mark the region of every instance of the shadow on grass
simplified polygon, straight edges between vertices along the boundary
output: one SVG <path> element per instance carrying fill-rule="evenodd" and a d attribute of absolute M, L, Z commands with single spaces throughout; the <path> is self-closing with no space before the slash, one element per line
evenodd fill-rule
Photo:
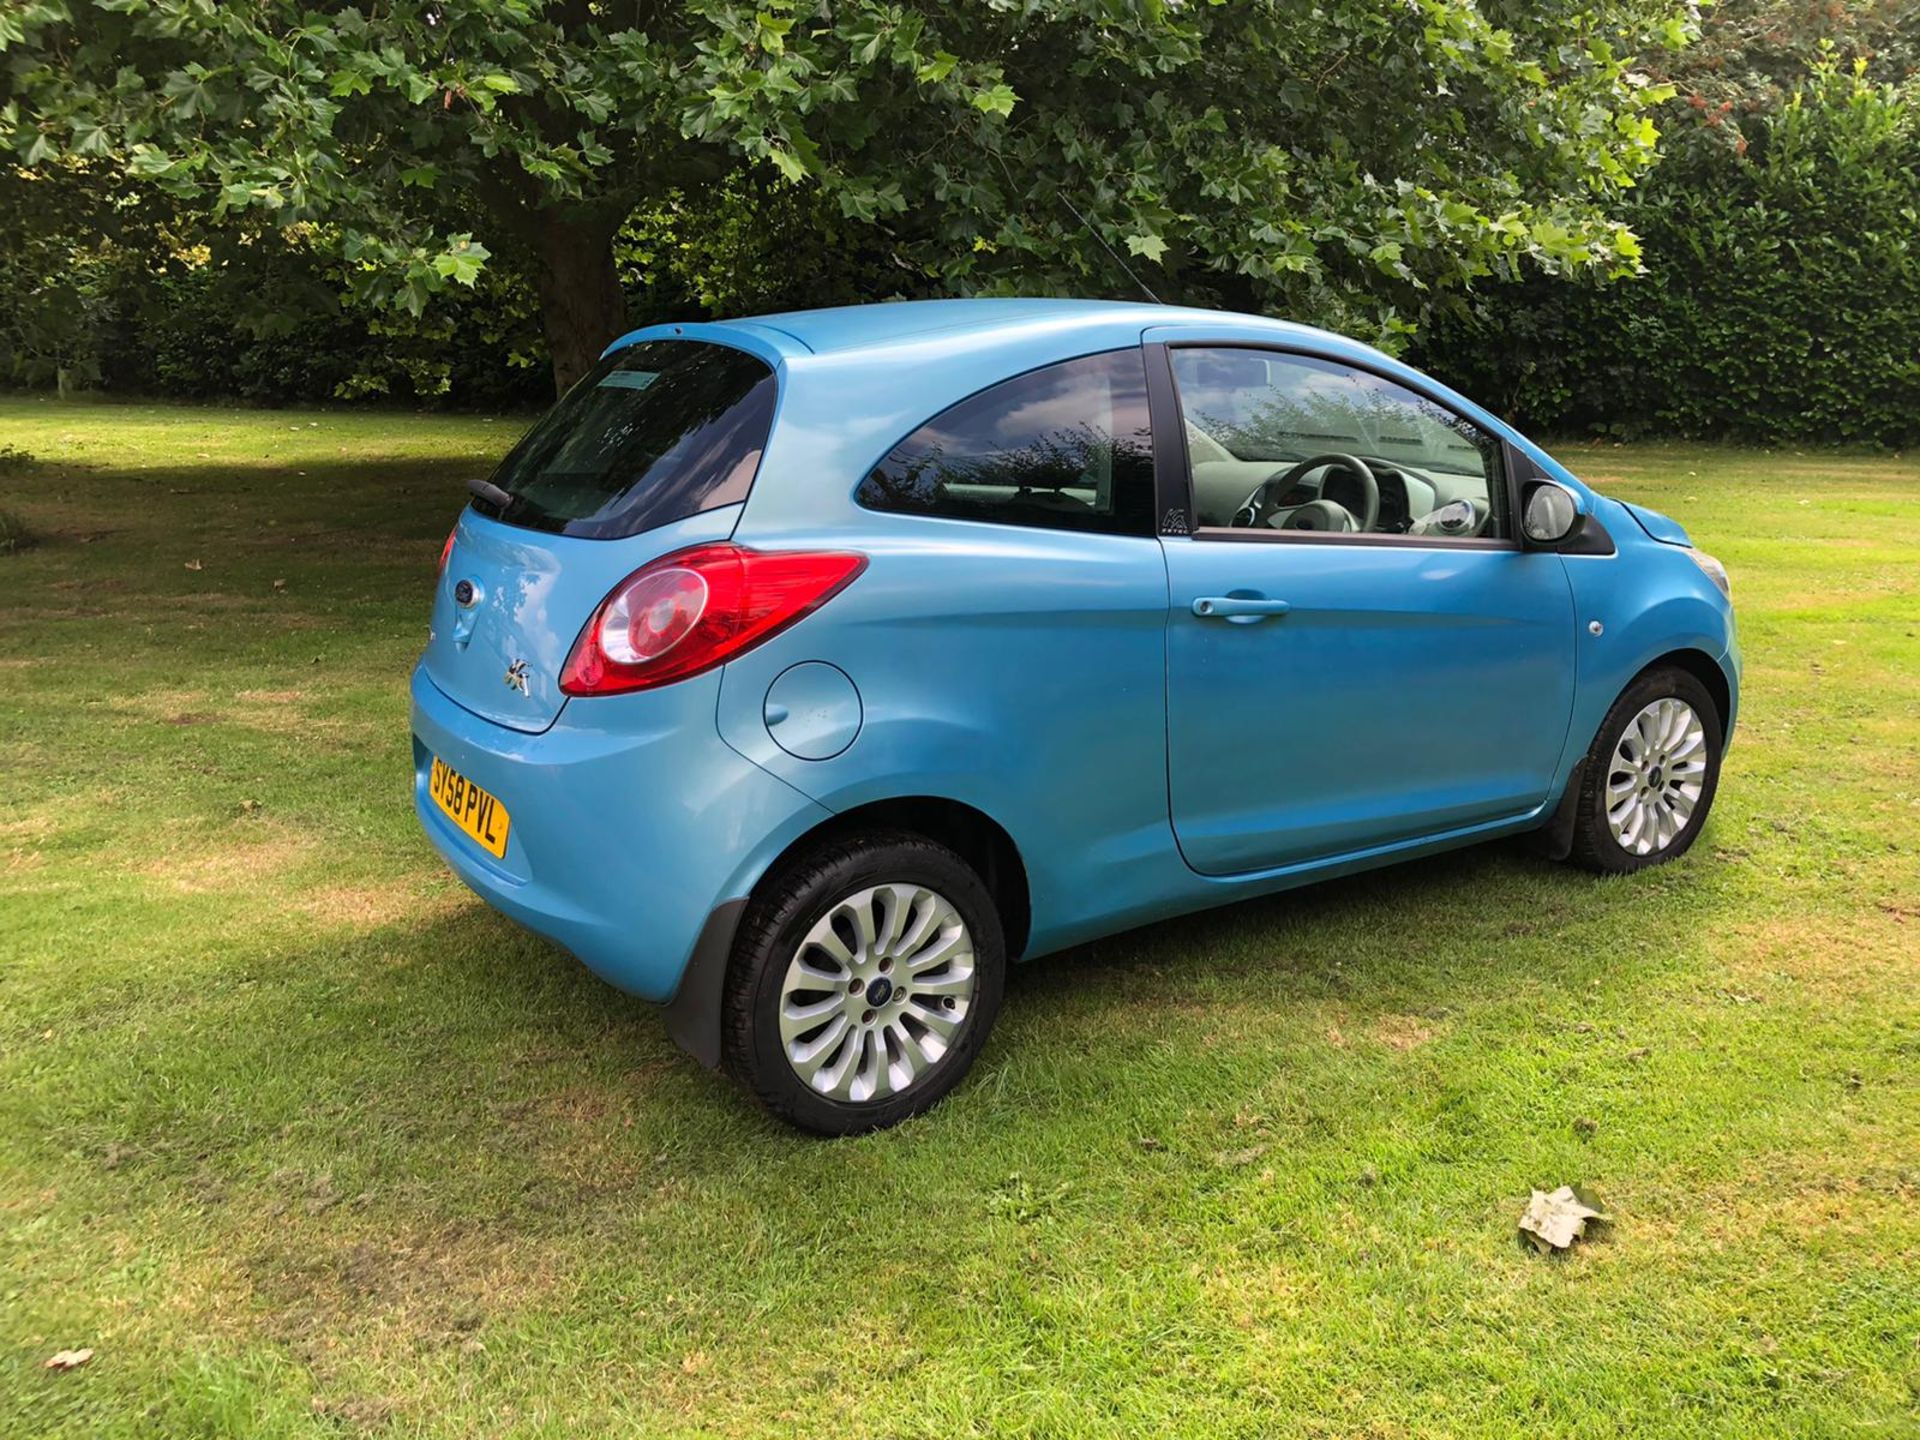
<path fill-rule="evenodd" d="M 467 502 L 466 480 L 492 468 L 490 456 L 461 456 L 238 462 L 128 467 L 33 460 L 0 474 L 0 504 L 25 516 L 50 546 L 95 545 L 145 535 L 192 537 L 231 535 L 292 543 L 296 532 L 318 530 L 407 546 L 437 529 L 440 537 Z"/>
<path fill-rule="evenodd" d="M 670 1042 L 655 1008 L 605 985 L 568 954 L 472 902 L 423 926 L 401 922 L 264 963 L 240 963 L 247 983 L 197 1002 L 171 1023 L 149 1010 L 116 1065 L 129 1067 L 109 1144 L 192 1157 L 191 1166 L 258 1168 L 318 1146 L 342 1189 L 398 1180 L 455 1212 L 490 1188 L 459 1199 L 468 1178 L 509 1170 L 532 1184 L 540 1172 L 574 1174 L 584 1197 L 634 1180 L 649 1156 L 672 1155 L 681 1174 L 749 1167 L 783 1131 L 727 1078 L 705 1071 Z M 1281 1027 L 1295 1008 L 1334 1002 L 1358 1024 L 1404 1012 L 1446 1012 L 1505 997 L 1523 986 L 1548 994 L 1580 995 L 1609 962 L 1581 938 L 1603 924 L 1615 943 L 1644 926 L 1650 941 L 1665 922 L 1651 896 L 1546 864 L 1513 845 L 1487 845 L 1160 924 L 1015 967 L 1001 1024 L 980 1071 L 1023 1070 L 1069 1040 L 1078 1065 L 1120 1064 L 1171 1007 L 1204 1014 L 1209 1005 L 1257 1010 Z M 188 1083 L 151 1089 L 151 1078 L 179 1068 L 191 1045 L 199 1045 Z M 219 1108 L 242 1085 L 248 1103 L 211 1126 L 195 1110 Z M 586 1176 L 566 1148 L 590 1134 L 598 1170 Z M 936 1115 L 994 1104 L 961 1090 Z"/>
<path fill-rule="evenodd" d="M 1324 998 L 1330 969 L 1340 970 L 1339 988 L 1357 996 L 1372 990 L 1401 989 L 1453 993 L 1457 999 L 1502 988 L 1524 958 L 1527 976 L 1552 985 L 1557 976 L 1587 978 L 1588 960 L 1566 948 L 1569 936 L 1642 903 L 1629 889 L 1539 857 L 1524 836 L 1444 852 L 1163 921 L 1016 966 L 1009 984 L 1009 1001 L 1042 1002 L 1049 997 L 1099 992 L 1106 984 L 1146 971 L 1171 984 L 1186 983 L 1200 993 L 1224 985 L 1251 989 L 1271 1000 Z M 1444 956 L 1446 968 L 1422 975 L 1418 960 Z"/>

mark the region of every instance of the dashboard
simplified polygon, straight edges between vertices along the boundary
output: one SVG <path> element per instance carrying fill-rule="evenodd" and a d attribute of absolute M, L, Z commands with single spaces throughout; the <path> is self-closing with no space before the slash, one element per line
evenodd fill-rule
<path fill-rule="evenodd" d="M 1428 478 L 1383 462 L 1368 459 L 1379 486 L 1379 516 L 1374 533 L 1404 534 L 1410 531 L 1416 519 L 1429 513 L 1436 507 L 1437 488 Z M 1341 466 L 1330 466 L 1290 487 L 1275 503 L 1275 512 L 1279 517 L 1318 498 L 1339 503 L 1357 518 L 1366 513 L 1366 490 L 1358 477 Z"/>

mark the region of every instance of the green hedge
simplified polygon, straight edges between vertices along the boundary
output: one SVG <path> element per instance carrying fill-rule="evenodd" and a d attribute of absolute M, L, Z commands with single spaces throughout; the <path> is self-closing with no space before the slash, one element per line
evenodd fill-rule
<path fill-rule="evenodd" d="M 266 405 L 374 398 L 417 404 L 453 403 L 492 410 L 538 406 L 551 400 L 551 382 L 529 296 L 502 275 L 417 317 L 344 305 L 336 275 L 298 245 L 267 242 L 231 246 L 215 257 L 202 246 L 89 241 L 77 226 L 78 241 L 57 233 L 35 249 L 0 250 L 0 384 L 89 389 L 197 400 L 234 399 Z"/>
<path fill-rule="evenodd" d="M 258 277 L 278 282 L 288 291 L 281 306 L 238 294 L 234 278 L 202 270 L 142 281 L 138 293 L 127 297 L 120 312 L 117 340 L 102 365 L 102 383 L 111 390 L 195 399 L 232 398 L 266 404 L 375 398 L 423 404 L 456 403 L 467 408 L 506 410 L 544 405 L 552 399 L 551 381 L 529 305 L 504 284 L 487 285 L 417 318 L 368 311 L 343 304 L 325 277 L 304 272 L 311 260 L 294 254 L 279 263 L 294 273 Z"/>
<path fill-rule="evenodd" d="M 1532 284 L 1485 293 L 1472 312 L 1439 321 L 1422 337 L 1416 358 L 1524 426 L 1548 432 L 1629 436 L 1658 433 L 1777 442 L 1865 442 L 1896 446 L 1920 441 L 1920 89 L 1877 85 L 1823 60 L 1784 107 L 1753 122 L 1732 144 L 1680 146 L 1647 183 L 1629 215 L 1645 246 L 1646 276 L 1605 287 Z"/>

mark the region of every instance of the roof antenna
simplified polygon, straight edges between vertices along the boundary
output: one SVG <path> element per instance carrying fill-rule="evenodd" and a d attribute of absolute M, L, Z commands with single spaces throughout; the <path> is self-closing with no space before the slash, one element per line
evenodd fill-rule
<path fill-rule="evenodd" d="M 1089 234 L 1094 238 L 1142 292 L 1155 304 L 1162 305 L 1166 303 L 1158 297 L 1107 242 L 1097 229 L 1090 224 L 1063 191 L 1057 192 L 1061 200 Z"/>

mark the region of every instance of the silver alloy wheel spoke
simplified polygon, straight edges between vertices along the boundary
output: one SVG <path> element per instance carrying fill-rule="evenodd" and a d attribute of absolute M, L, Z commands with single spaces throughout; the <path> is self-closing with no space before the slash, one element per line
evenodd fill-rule
<path fill-rule="evenodd" d="M 958 970 L 951 969 L 935 973 L 921 973 L 908 982 L 914 996 L 949 996 L 964 997 L 971 994 L 973 987 L 972 969 Z"/>
<path fill-rule="evenodd" d="M 830 1023 L 806 1042 L 789 1042 L 789 1054 L 798 1054 L 806 1063 L 818 1063 L 834 1052 L 846 1035 L 850 1023 L 841 1015 L 837 1015 Z"/>
<path fill-rule="evenodd" d="M 896 1034 L 900 1038 L 903 1051 L 913 1066 L 929 1067 L 939 1059 L 945 1050 L 945 1044 L 936 1036 L 931 1036 L 923 1029 L 917 1034 L 905 1024 L 896 1026 Z"/>
<path fill-rule="evenodd" d="M 1706 771 L 1706 737 L 1703 723 L 1689 704 L 1670 695 L 1647 704 L 1626 727 L 1612 755 L 1605 783 L 1605 801 L 1609 826 L 1615 839 L 1627 853 L 1642 856 L 1656 854 L 1671 846 L 1688 825 L 1701 798 Z"/>
<path fill-rule="evenodd" d="M 932 973 L 945 966 L 957 955 L 964 952 L 966 959 L 966 972 L 971 975 L 971 938 L 962 924 L 955 933 L 943 929 L 931 939 L 920 952 L 905 961 L 908 974 L 915 976 Z"/>
<path fill-rule="evenodd" d="M 950 901 L 923 885 L 885 884 L 864 888 L 839 900 L 808 930 L 789 961 L 779 996 L 779 1031 L 783 1049 L 796 1075 L 816 1092 L 855 1104 L 887 1099 L 913 1086 L 942 1061 L 967 1017 L 978 988 L 971 931 Z"/>
<path fill-rule="evenodd" d="M 942 1047 L 959 1029 L 960 1016 L 955 1011 L 948 1011 L 943 1007 L 924 1006 L 912 1012 L 914 1018 L 928 1035 L 939 1041 Z"/>

